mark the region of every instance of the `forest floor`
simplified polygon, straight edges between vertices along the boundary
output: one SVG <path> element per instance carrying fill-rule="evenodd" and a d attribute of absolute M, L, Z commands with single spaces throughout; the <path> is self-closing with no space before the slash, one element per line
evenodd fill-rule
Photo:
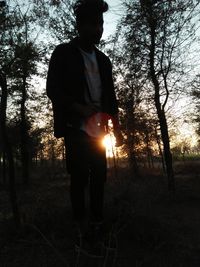
<path fill-rule="evenodd" d="M 0 267 L 71 267 L 80 266 L 139 267 L 200 267 L 200 174 L 198 161 L 188 161 L 175 164 L 176 184 L 176 190 L 174 196 L 167 191 L 167 179 L 157 170 L 143 170 L 141 177 L 136 178 L 125 168 L 118 168 L 117 172 L 111 168 L 108 172 L 108 178 L 105 193 L 105 220 L 114 225 L 116 229 L 117 249 L 114 260 L 108 265 L 105 258 L 103 262 L 95 260 L 91 263 L 78 261 L 74 252 L 74 229 L 71 217 L 69 194 L 69 180 L 63 172 L 53 172 L 48 168 L 33 172 L 31 184 L 26 187 L 18 186 L 18 196 L 23 225 L 20 230 L 16 230 L 12 222 L 8 194 L 4 187 L 0 189 Z"/>

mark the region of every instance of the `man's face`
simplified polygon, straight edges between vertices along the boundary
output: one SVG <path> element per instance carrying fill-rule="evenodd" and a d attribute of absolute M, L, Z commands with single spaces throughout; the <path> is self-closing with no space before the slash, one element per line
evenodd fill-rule
<path fill-rule="evenodd" d="M 86 42 L 90 44 L 99 44 L 101 38 L 103 33 L 103 22 L 104 24 L 103 18 L 103 14 L 101 15 L 95 16 L 91 16 L 88 21 L 81 23 L 83 24 L 79 26 L 79 34 L 82 39 Z"/>

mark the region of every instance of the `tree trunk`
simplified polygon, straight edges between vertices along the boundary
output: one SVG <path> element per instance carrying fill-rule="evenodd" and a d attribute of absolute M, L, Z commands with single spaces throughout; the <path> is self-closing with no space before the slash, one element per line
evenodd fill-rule
<path fill-rule="evenodd" d="M 3 151 L 2 156 L 3 156 L 2 161 L 2 179 L 4 186 L 6 183 L 6 174 L 7 176 L 6 167 L 6 155 L 5 151 Z"/>
<path fill-rule="evenodd" d="M 134 116 L 132 111 L 133 105 L 128 103 L 127 106 L 127 128 L 127 138 L 128 152 L 128 156 L 130 167 L 133 173 L 136 177 L 138 177 L 140 176 L 139 169 L 136 156 L 135 149 L 135 145 L 134 134 L 135 136 L 134 129 Z"/>
<path fill-rule="evenodd" d="M 166 168 L 168 180 L 168 187 L 170 191 L 174 191 L 175 189 L 174 173 L 173 168 L 173 163 L 172 156 L 170 148 L 170 144 L 168 131 L 168 127 L 165 114 L 164 111 L 157 108 L 157 111 L 160 123 L 161 132 L 163 144 L 164 149 L 164 153 Z"/>
<path fill-rule="evenodd" d="M 165 162 L 164 163 L 163 151 L 162 151 L 160 139 L 157 133 L 157 131 L 155 128 L 156 139 L 159 151 L 159 152 L 161 159 L 163 172 L 166 173 Z"/>
<path fill-rule="evenodd" d="M 145 131 L 145 137 L 146 145 L 146 149 L 147 157 L 148 167 L 151 168 L 153 167 L 153 159 L 151 150 L 150 145 L 149 135 L 148 131 Z"/>
<path fill-rule="evenodd" d="M 127 134 L 127 145 L 128 157 L 129 165 L 134 174 L 137 176 L 138 172 L 138 166 L 136 158 L 135 153 L 133 146 L 132 136 L 130 134 L 128 129 Z"/>
<path fill-rule="evenodd" d="M 29 160 L 29 153 L 28 144 L 29 140 L 28 135 L 28 129 L 27 125 L 26 110 L 25 105 L 27 97 L 26 88 L 26 78 L 23 78 L 22 90 L 21 109 L 21 123 L 20 127 L 21 137 L 21 154 L 22 172 L 22 180 L 24 184 L 28 184 L 29 182 Z"/>
<path fill-rule="evenodd" d="M 64 140 L 63 139 L 62 146 L 62 168 L 65 169 L 66 167 L 66 161 L 65 148 Z"/>
<path fill-rule="evenodd" d="M 5 185 L 6 177 L 6 166 L 5 153 L 2 148 L 2 140 L 0 140 L 1 150 L 3 151 L 0 151 L 0 184 L 3 183 L 1 184 Z"/>
<path fill-rule="evenodd" d="M 2 90 L 1 100 L 0 113 L 0 140 L 2 140 L 3 150 L 6 154 L 7 156 L 8 166 L 9 182 L 10 200 L 13 213 L 15 222 L 17 226 L 20 226 L 20 215 L 18 206 L 16 190 L 15 183 L 15 171 L 13 155 L 11 146 L 9 142 L 7 133 L 6 128 L 6 119 L 7 99 L 7 94 L 8 96 L 7 89 L 7 81 L 5 76 L 1 75 L 0 76 L 0 86 Z"/>
<path fill-rule="evenodd" d="M 154 63 L 155 63 L 154 59 L 155 53 L 155 29 L 154 24 L 150 25 L 151 33 L 151 40 L 150 55 L 149 53 L 150 59 L 150 73 L 155 92 L 154 99 L 158 117 L 160 126 L 162 140 L 164 149 L 164 153 L 166 168 L 168 180 L 168 187 L 170 191 L 174 191 L 175 189 L 174 173 L 173 168 L 172 154 L 171 154 L 169 137 L 168 128 L 165 112 L 160 101 L 160 87 L 159 82 L 156 75 Z"/>

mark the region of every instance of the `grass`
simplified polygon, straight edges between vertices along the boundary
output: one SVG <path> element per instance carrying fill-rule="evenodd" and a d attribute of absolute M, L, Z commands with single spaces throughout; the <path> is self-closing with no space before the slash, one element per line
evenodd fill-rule
<path fill-rule="evenodd" d="M 105 194 L 105 216 L 108 223 L 114 226 L 118 247 L 115 266 L 120 267 L 194 267 L 200 266 L 200 231 L 199 227 L 200 217 L 200 181 L 198 172 L 199 166 L 198 161 L 192 162 L 188 161 L 175 163 L 176 183 L 176 192 L 173 198 L 168 194 L 166 178 L 157 170 L 143 169 L 140 179 L 135 177 L 125 168 L 118 168 L 117 173 L 111 168 L 108 172 L 108 179 Z M 51 175 L 51 170 L 42 169 L 34 171 L 31 185 L 25 188 L 19 186 L 18 193 L 23 221 L 23 228 L 17 231 L 13 225 L 11 219 L 8 200 L 5 191 L 0 192 L 1 206 L 4 210 L 3 214 L 0 220 L 0 262 L 2 267 L 38 267 L 42 266 L 49 267 L 76 266 L 76 259 L 73 248 L 74 238 L 74 230 L 71 218 L 71 212 L 69 198 L 69 179 L 62 170 Z M 77 266 L 106 266 L 106 262 L 101 263 L 92 261 L 86 263 L 80 259 Z"/>
<path fill-rule="evenodd" d="M 200 159 L 200 154 L 194 154 L 190 153 L 192 154 L 178 155 L 174 155 L 174 160 L 179 161 L 199 161 Z"/>

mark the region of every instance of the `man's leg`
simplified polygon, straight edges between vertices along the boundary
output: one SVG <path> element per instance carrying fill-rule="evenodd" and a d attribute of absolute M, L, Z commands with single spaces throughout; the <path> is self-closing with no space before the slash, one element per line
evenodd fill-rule
<path fill-rule="evenodd" d="M 81 167 L 80 170 L 74 171 L 71 174 L 70 192 L 71 204 L 72 204 L 73 218 L 75 221 L 80 222 L 85 219 L 85 209 L 86 211 L 85 204 L 85 190 L 86 184 L 84 180 L 87 178 L 87 173 L 84 173 L 83 168 L 81 172 Z"/>
<path fill-rule="evenodd" d="M 102 221 L 103 219 L 103 215 L 104 195 L 104 184 L 106 180 L 107 167 L 106 162 L 106 154 L 105 149 L 102 145 L 100 141 L 101 140 L 92 140 L 91 143 L 91 157 L 90 166 L 91 170 L 90 181 L 90 203 L 91 221 L 97 223 Z"/>
<path fill-rule="evenodd" d="M 89 170 L 87 151 L 86 145 L 85 134 L 78 130 L 70 130 L 65 138 L 66 154 L 67 165 L 67 169 L 71 177 L 70 188 L 70 194 L 72 207 L 73 215 L 74 220 L 78 222 L 84 220 L 85 214 L 85 188 L 88 182 Z"/>

